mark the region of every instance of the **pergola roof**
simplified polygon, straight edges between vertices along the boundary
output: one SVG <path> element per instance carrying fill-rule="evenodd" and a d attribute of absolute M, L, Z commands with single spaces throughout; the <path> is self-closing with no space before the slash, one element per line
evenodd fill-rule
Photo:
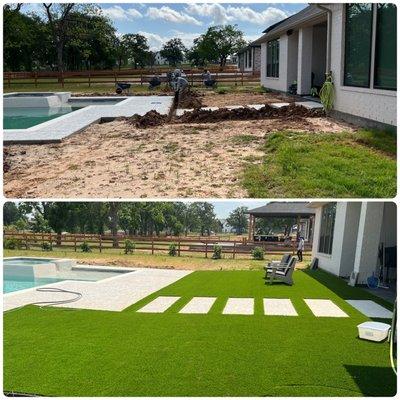
<path fill-rule="evenodd" d="M 315 210 L 310 207 L 310 203 L 306 202 L 270 202 L 264 206 L 258 207 L 250 210 L 249 209 L 247 213 L 256 217 L 309 217 L 315 215 Z"/>

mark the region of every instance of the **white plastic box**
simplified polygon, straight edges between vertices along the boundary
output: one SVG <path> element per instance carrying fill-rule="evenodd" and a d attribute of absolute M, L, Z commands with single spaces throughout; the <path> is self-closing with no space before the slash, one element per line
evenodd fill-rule
<path fill-rule="evenodd" d="M 362 339 L 379 342 L 384 340 L 388 337 L 391 326 L 387 324 L 379 322 L 369 321 L 358 325 L 359 337 Z"/>

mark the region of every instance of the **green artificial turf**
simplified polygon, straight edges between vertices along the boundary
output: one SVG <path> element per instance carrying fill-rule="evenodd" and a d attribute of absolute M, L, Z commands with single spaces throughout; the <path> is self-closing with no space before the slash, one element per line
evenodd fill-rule
<path fill-rule="evenodd" d="M 267 136 L 262 149 L 265 153 L 263 163 L 248 163 L 245 167 L 242 181 L 250 196 L 257 198 L 280 197 L 305 197 L 391 198 L 396 195 L 396 133 L 360 130 L 356 132 L 328 133 L 302 132 L 276 132 Z"/>
<path fill-rule="evenodd" d="M 362 290 L 349 288 L 344 282 L 321 271 L 295 271 L 295 285 L 291 287 L 278 284 L 272 286 L 264 284 L 262 271 L 201 271 L 195 272 L 121 312 L 57 309 L 46 309 L 30 306 L 4 314 L 4 390 L 59 396 L 394 396 L 396 389 L 395 377 L 390 367 L 388 343 L 374 343 L 358 339 L 356 325 L 368 319 L 346 303 L 344 298 L 370 298 L 390 308 L 390 304 L 378 299 Z M 315 318 L 304 302 L 303 298 L 317 298 L 330 299 L 348 314 L 350 318 Z M 263 316 L 262 301 L 264 297 L 290 298 L 298 313 L 298 317 Z M 255 297 L 255 315 L 245 316 L 220 314 L 229 297 Z M 176 312 L 194 296 L 214 296 L 218 298 L 208 315 L 184 315 Z M 159 295 L 176 295 L 182 298 L 163 314 L 145 314 L 134 312 Z"/>

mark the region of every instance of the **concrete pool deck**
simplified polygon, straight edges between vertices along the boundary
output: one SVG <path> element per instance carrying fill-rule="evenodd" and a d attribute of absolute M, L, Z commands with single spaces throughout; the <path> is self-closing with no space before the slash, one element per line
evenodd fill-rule
<path fill-rule="evenodd" d="M 11 129 L 3 130 L 3 144 L 34 144 L 59 142 L 64 138 L 73 134 L 81 131 L 90 125 L 103 119 L 113 119 L 119 117 L 130 117 L 136 114 L 143 115 L 152 110 L 156 111 L 163 115 L 167 115 L 173 103 L 173 96 L 132 96 L 114 105 L 92 105 L 59 117 L 27 129 Z M 112 96 L 108 98 L 103 97 L 102 100 L 116 100 Z M 76 100 L 82 100 L 87 98 L 80 97 Z"/>
<path fill-rule="evenodd" d="M 75 302 L 57 305 L 59 307 L 82 309 L 112 311 L 121 311 L 142 299 L 190 274 L 193 271 L 185 270 L 157 269 L 149 268 L 135 268 L 127 270 L 131 271 L 114 277 L 108 278 L 98 281 L 77 281 L 67 280 L 42 286 L 43 288 L 47 287 L 58 288 L 74 292 L 78 292 L 82 294 L 81 298 Z M 3 295 L 3 312 L 37 302 L 48 302 L 66 300 L 74 298 L 74 294 L 55 292 L 42 292 L 36 291 L 37 287 L 9 293 Z M 116 268 L 102 267 L 106 270 L 111 270 L 116 271 Z M 126 271 L 128 268 L 120 268 L 121 271 Z M 90 268 L 90 266 L 81 266 L 84 267 Z M 94 268 L 99 269 L 96 265 Z"/>

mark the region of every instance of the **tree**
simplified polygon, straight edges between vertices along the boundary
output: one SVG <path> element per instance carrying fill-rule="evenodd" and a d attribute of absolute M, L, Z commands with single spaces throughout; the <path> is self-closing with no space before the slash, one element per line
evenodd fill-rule
<path fill-rule="evenodd" d="M 3 223 L 6 227 L 6 225 L 11 225 L 18 221 L 21 217 L 21 213 L 18 208 L 16 204 L 13 202 L 7 202 L 4 204 L 3 213 Z"/>
<path fill-rule="evenodd" d="M 238 29 L 236 25 L 228 25 L 224 26 L 215 26 L 209 27 L 205 34 L 202 35 L 194 41 L 194 57 L 203 62 L 206 60 L 209 62 L 214 62 L 218 61 L 221 67 L 225 66 L 228 57 L 238 52 L 238 51 L 247 44 L 243 36 L 243 32 Z"/>
<path fill-rule="evenodd" d="M 212 204 L 205 202 L 201 202 L 197 203 L 192 203 L 197 216 L 199 223 L 199 227 L 202 237 L 206 232 L 208 236 L 211 234 L 211 231 L 215 225 L 216 216 L 214 211 L 214 207 Z"/>
<path fill-rule="evenodd" d="M 119 244 L 117 236 L 118 232 L 118 215 L 119 203 L 115 202 L 110 202 L 109 205 L 109 209 L 110 227 L 111 233 L 113 237 L 113 247 L 118 249 L 119 245 Z"/>
<path fill-rule="evenodd" d="M 248 216 L 247 214 L 248 208 L 244 206 L 241 206 L 232 211 L 229 215 L 227 219 L 228 224 L 233 227 L 237 235 L 241 235 L 242 233 L 246 231 L 248 224 Z"/>
<path fill-rule="evenodd" d="M 164 44 L 160 52 L 161 57 L 167 60 L 168 64 L 172 66 L 176 66 L 184 60 L 184 53 L 187 51 L 181 39 L 177 38 L 173 38 Z"/>
<path fill-rule="evenodd" d="M 122 36 L 122 40 L 123 46 L 128 56 L 133 62 L 135 70 L 139 66 L 142 68 L 146 66 L 148 59 L 149 46 L 146 37 L 140 34 L 126 34 Z"/>

